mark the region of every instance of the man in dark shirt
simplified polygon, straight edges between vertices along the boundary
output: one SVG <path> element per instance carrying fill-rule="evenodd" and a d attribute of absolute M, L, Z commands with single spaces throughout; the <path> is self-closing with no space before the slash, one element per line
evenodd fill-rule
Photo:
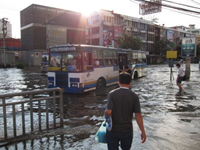
<path fill-rule="evenodd" d="M 125 72 L 119 74 L 119 81 L 118 83 L 120 87 L 114 90 L 109 93 L 108 98 L 107 108 L 105 111 L 105 115 L 111 116 L 112 118 L 112 127 L 111 132 L 107 130 L 106 134 L 107 140 L 107 145 L 109 150 L 118 150 L 119 144 L 120 141 L 120 145 L 123 150 L 129 150 L 131 147 L 133 136 L 133 124 L 132 126 L 133 113 L 135 113 L 135 117 L 138 125 L 142 133 L 141 134 L 142 143 L 146 142 L 146 136 L 143 124 L 143 119 L 141 113 L 140 104 L 138 96 L 131 90 L 129 88 L 131 82 L 131 78 L 130 74 L 129 74 Z"/>

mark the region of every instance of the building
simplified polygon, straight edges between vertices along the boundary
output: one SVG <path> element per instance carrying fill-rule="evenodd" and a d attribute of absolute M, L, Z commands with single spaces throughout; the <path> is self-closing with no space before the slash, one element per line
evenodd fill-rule
<path fill-rule="evenodd" d="M 41 62 L 41 58 L 42 52 L 47 51 L 49 47 L 56 45 L 60 45 L 69 43 L 72 44 L 86 44 L 86 35 L 85 20 L 84 16 L 80 13 L 68 10 L 61 9 L 32 4 L 20 12 L 21 22 L 21 40 L 22 56 L 22 60 L 26 65 L 33 66 L 39 66 Z"/>
<path fill-rule="evenodd" d="M 121 47 L 120 43 L 117 43 L 116 39 L 123 34 L 132 35 L 140 38 L 143 44 L 142 45 L 141 50 L 145 51 L 148 57 L 148 63 L 155 63 L 162 62 L 155 53 L 155 42 L 162 39 L 171 41 L 172 43 L 170 46 L 169 50 L 175 50 L 179 46 L 180 48 L 180 42 L 183 37 L 191 37 L 195 35 L 190 32 L 188 32 L 186 27 L 182 26 L 177 26 L 169 28 L 162 26 L 156 25 L 151 21 L 115 13 L 112 11 L 104 10 L 96 11 L 92 13 L 86 18 L 80 13 L 72 11 L 55 8 L 32 4 L 28 7 L 21 11 L 21 48 L 22 52 L 21 55 L 22 60 L 26 65 L 35 66 L 39 66 L 41 62 L 41 57 L 43 52 L 48 51 L 49 47 L 57 45 L 68 44 L 83 44 L 104 46 Z"/>

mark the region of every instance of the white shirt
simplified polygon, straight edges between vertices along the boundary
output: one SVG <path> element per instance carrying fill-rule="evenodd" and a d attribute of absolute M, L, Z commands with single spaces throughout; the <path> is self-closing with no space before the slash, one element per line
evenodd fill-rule
<path fill-rule="evenodd" d="M 184 71 L 182 67 L 181 67 L 179 68 L 178 69 L 178 76 L 179 74 L 181 78 L 182 77 L 184 76 Z"/>

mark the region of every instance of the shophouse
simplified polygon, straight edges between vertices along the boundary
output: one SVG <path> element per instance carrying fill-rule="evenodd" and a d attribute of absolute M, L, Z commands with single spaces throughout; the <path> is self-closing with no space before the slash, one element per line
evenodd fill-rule
<path fill-rule="evenodd" d="M 124 33 L 128 35 L 132 35 L 141 39 L 143 44 L 141 48 L 141 50 L 145 50 L 149 55 L 152 51 L 153 53 L 154 37 L 154 26 L 153 22 L 129 16 L 127 16 L 115 13 L 113 11 L 101 10 L 97 12 L 93 12 L 87 19 L 86 30 L 87 28 L 86 37 L 87 43 L 93 45 L 109 46 L 116 47 L 120 47 L 119 43 L 118 42 L 117 44 L 115 39 L 122 35 Z"/>
<path fill-rule="evenodd" d="M 84 44 L 104 46 L 120 47 L 120 43 L 117 43 L 116 40 L 118 37 L 124 34 L 132 35 L 141 39 L 143 44 L 142 45 L 141 50 L 145 51 L 148 57 L 148 63 L 157 63 L 156 55 L 154 53 L 154 45 L 156 40 L 165 39 L 172 41 L 173 44 L 171 45 L 170 50 L 175 50 L 180 43 L 181 38 L 190 36 L 194 35 L 189 32 L 185 31 L 188 30 L 182 26 L 169 28 L 162 26 L 156 25 L 151 21 L 115 13 L 115 12 L 106 10 L 102 10 L 91 13 L 87 18 L 80 13 L 72 11 L 55 8 L 32 4 L 28 7 L 21 11 L 21 43 L 22 55 L 23 62 L 27 65 L 35 66 L 39 66 L 41 62 L 41 56 L 43 52 L 48 51 L 48 48 L 55 45 L 70 44 Z"/>

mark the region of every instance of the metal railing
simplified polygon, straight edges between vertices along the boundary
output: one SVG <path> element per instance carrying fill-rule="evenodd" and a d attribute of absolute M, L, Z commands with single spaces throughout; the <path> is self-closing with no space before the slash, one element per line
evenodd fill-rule
<path fill-rule="evenodd" d="M 63 127 L 63 91 L 59 88 L 53 88 L 49 89 L 46 89 L 30 91 L 0 95 L 0 117 L 0 128 L 2 128 L 0 134 L 0 142 L 5 142 L 34 132 L 51 129 L 61 127 Z"/>

